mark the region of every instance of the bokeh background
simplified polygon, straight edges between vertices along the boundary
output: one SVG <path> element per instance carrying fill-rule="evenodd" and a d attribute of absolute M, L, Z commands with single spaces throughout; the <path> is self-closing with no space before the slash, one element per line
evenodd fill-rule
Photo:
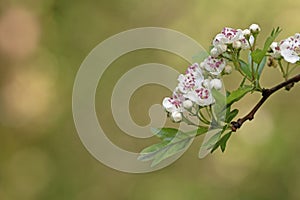
<path fill-rule="evenodd" d="M 241 130 L 232 137 L 225 154 L 218 152 L 201 160 L 197 158 L 199 147 L 203 138 L 197 138 L 187 152 L 176 162 L 162 170 L 146 174 L 128 174 L 116 171 L 101 164 L 90 155 L 81 143 L 76 132 L 72 116 L 72 90 L 74 79 L 82 61 L 97 44 L 110 36 L 132 28 L 148 26 L 155 26 L 175 29 L 190 36 L 199 42 L 203 47 L 208 48 L 213 37 L 225 26 L 240 28 L 246 28 L 252 23 L 259 23 L 262 29 L 262 36 L 268 35 L 273 27 L 280 26 L 285 30 L 278 38 L 282 39 L 299 31 L 300 3 L 293 0 L 277 1 L 265 0 L 237 1 L 233 0 L 221 1 L 196 0 L 186 1 L 98 0 L 74 1 L 60 0 L 1 0 L 0 5 L 0 200 L 7 200 L 70 200 L 96 199 L 121 200 L 156 200 L 209 199 L 237 200 L 300 199 L 300 160 L 299 91 L 299 86 L 294 87 L 291 92 L 280 91 L 269 100 L 257 114 L 256 119 L 244 125 Z M 136 152 L 158 140 L 132 138 L 123 133 L 115 124 L 110 109 L 110 97 L 114 84 L 125 72 L 140 64 L 154 62 L 165 64 L 183 72 L 188 64 L 177 56 L 166 52 L 151 50 L 141 50 L 122 56 L 111 65 L 100 82 L 96 98 L 99 121 L 112 141 L 123 148 Z M 136 91 L 132 98 L 130 108 L 132 116 L 139 125 L 149 124 L 148 109 L 153 103 L 160 103 L 163 97 L 170 95 L 170 91 L 157 85 L 147 85 Z M 280 81 L 281 77 L 277 69 L 267 68 L 264 72 L 262 85 L 269 87 Z M 235 106 L 241 109 L 240 116 L 247 112 L 260 97 L 253 95 Z M 224 79 L 228 88 L 235 88 L 239 80 L 237 73 Z"/>

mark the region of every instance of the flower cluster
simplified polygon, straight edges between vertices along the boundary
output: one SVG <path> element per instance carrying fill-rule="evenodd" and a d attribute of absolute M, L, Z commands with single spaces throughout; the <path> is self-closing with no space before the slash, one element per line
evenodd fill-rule
<path fill-rule="evenodd" d="M 250 30 L 248 29 L 243 30 L 239 29 L 235 29 L 226 27 L 218 34 L 215 37 L 213 41 L 213 47 L 210 52 L 212 57 L 217 57 L 223 53 L 226 52 L 229 46 L 236 49 L 248 49 L 253 45 L 254 39 L 253 35 L 250 33 L 255 33 L 260 31 L 260 30 L 259 26 L 252 27 L 254 24 L 250 26 Z"/>
<path fill-rule="evenodd" d="M 178 78 L 178 85 L 175 89 L 173 93 L 172 97 L 166 97 L 163 101 L 163 105 L 165 109 L 170 115 L 171 119 L 175 122 L 180 122 L 182 119 L 182 114 L 185 110 L 189 110 L 195 105 L 202 106 L 200 107 L 208 106 L 214 103 L 215 101 L 212 95 L 212 89 L 214 88 L 218 90 L 222 88 L 222 82 L 218 77 L 223 70 L 226 64 L 225 59 L 218 59 L 210 56 L 200 64 L 195 63 L 189 67 L 184 74 L 180 74 Z"/>
<path fill-rule="evenodd" d="M 282 56 L 287 62 L 291 63 L 295 63 L 298 61 L 300 61 L 300 33 L 296 33 L 295 35 L 283 40 L 279 42 L 273 42 L 271 46 L 271 51 L 272 49 L 271 56 L 276 59 L 280 59 Z"/>

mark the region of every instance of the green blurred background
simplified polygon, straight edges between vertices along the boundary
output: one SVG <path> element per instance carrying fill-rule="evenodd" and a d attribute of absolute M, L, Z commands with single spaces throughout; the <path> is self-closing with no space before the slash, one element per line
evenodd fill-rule
<path fill-rule="evenodd" d="M 201 160 L 197 158 L 198 150 L 203 138 L 197 138 L 187 152 L 176 162 L 162 170 L 146 174 L 128 174 L 116 171 L 101 164 L 90 155 L 81 143 L 76 132 L 72 116 L 72 89 L 77 70 L 85 57 L 98 43 L 111 36 L 125 30 L 138 27 L 151 26 L 171 28 L 186 34 L 198 41 L 203 47 L 208 48 L 213 37 L 225 26 L 240 28 L 246 28 L 252 23 L 259 23 L 262 29 L 262 36 L 268 35 L 273 27 L 280 26 L 285 30 L 279 37 L 282 39 L 299 31 L 300 2 L 292 0 L 278 1 L 264 0 L 241 1 L 229 0 L 203 1 L 199 0 L 183 1 L 103 0 L 70 1 L 64 0 L 1 0 L 0 7 L 0 200 L 61 200 L 103 199 L 114 200 L 141 200 L 223 199 L 237 200 L 300 199 L 300 158 L 298 154 L 300 150 L 299 101 L 299 86 L 294 87 L 291 93 L 281 91 L 272 97 L 257 114 L 255 120 L 247 123 L 229 142 L 228 148 L 224 154 L 218 152 Z M 151 50 L 142 50 L 127 54 L 114 62 L 106 72 L 98 87 L 96 108 L 100 123 L 107 132 L 113 134 L 107 136 L 120 147 L 137 152 L 157 139 L 135 139 L 126 135 L 115 125 L 110 109 L 110 97 L 113 86 L 121 75 L 133 67 L 143 63 L 154 62 L 163 63 L 183 72 L 188 64 L 177 56 L 166 52 Z M 130 111 L 137 124 L 144 125 L 149 122 L 148 109 L 153 103 L 160 103 L 163 97 L 170 95 L 170 91 L 156 85 L 150 85 L 140 88 L 132 97 Z M 278 70 L 267 68 L 264 72 L 262 86 L 269 87 L 282 80 Z M 259 98 L 256 94 L 237 104 L 241 111 L 240 116 L 247 112 Z M 228 88 L 234 88 L 240 79 L 231 79 L 234 75 L 225 79 Z"/>

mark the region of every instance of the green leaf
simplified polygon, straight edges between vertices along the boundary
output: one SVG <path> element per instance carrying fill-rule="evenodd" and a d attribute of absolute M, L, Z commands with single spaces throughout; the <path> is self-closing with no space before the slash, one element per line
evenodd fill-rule
<path fill-rule="evenodd" d="M 148 147 L 141 151 L 140 155 L 137 160 L 146 161 L 152 160 L 151 166 L 153 167 L 159 163 L 163 160 L 172 156 L 187 148 L 190 143 L 192 140 L 196 135 L 200 135 L 206 133 L 208 129 L 208 127 L 199 127 L 197 130 L 191 131 L 185 133 L 176 129 L 172 128 L 163 128 L 157 129 L 153 128 L 152 130 L 162 141 L 161 143 L 155 144 Z"/>
<path fill-rule="evenodd" d="M 226 110 L 226 99 L 225 95 L 224 95 L 219 91 L 215 89 L 212 89 L 212 94 L 215 100 L 215 104 L 213 104 L 212 109 L 213 107 L 213 112 L 214 112 L 218 122 L 220 121 L 224 121 L 225 120 L 224 118 Z"/>
<path fill-rule="evenodd" d="M 239 60 L 240 66 L 241 69 L 246 76 L 251 79 L 252 77 L 252 75 L 250 67 L 247 63 L 242 60 Z"/>
<path fill-rule="evenodd" d="M 151 128 L 151 131 L 159 138 L 164 141 L 171 141 L 176 135 L 179 131 L 178 129 L 172 128 Z"/>
<path fill-rule="evenodd" d="M 204 151 L 209 150 L 214 147 L 214 146 L 218 141 L 219 140 L 223 130 L 221 129 L 213 129 L 208 132 L 208 135 L 211 135 L 209 139 L 204 143 L 202 145 L 200 148 L 200 152 Z M 214 133 L 215 132 L 217 133 Z"/>
<path fill-rule="evenodd" d="M 231 111 L 231 112 L 226 115 L 226 119 L 225 122 L 230 123 L 234 118 L 235 117 L 236 117 L 239 111 L 240 110 L 235 109 Z"/>
<path fill-rule="evenodd" d="M 222 137 L 219 141 L 218 140 L 212 149 L 211 152 L 212 153 L 219 147 L 220 147 L 222 152 L 223 152 L 225 151 L 227 142 L 231 136 L 232 132 L 230 130 L 230 132 L 226 134 L 223 136 Z"/>
<path fill-rule="evenodd" d="M 232 132 L 230 132 L 226 134 L 221 138 L 220 143 L 220 147 L 222 152 L 224 152 L 226 148 L 227 142 L 231 136 L 232 134 Z"/>
<path fill-rule="evenodd" d="M 163 142 L 155 144 L 152 145 L 144 149 L 140 152 L 140 157 L 139 155 L 138 160 L 145 161 L 152 160 L 154 155 L 161 149 L 169 143 L 168 141 L 163 141 Z"/>
<path fill-rule="evenodd" d="M 226 102 L 227 106 L 229 106 L 233 104 L 233 103 L 239 100 L 243 97 L 249 92 L 252 91 L 253 87 L 252 86 L 248 86 L 246 85 L 241 88 L 239 88 L 231 93 L 227 98 L 227 104 Z"/>
<path fill-rule="evenodd" d="M 257 72 L 257 77 L 256 77 L 259 81 L 262 72 L 265 66 L 267 59 L 267 58 L 268 57 L 264 56 L 258 67 Z M 255 68 L 254 68 L 255 70 L 257 69 Z"/>
<path fill-rule="evenodd" d="M 263 49 L 257 49 L 252 52 L 251 55 L 252 58 L 255 63 L 259 64 L 262 60 L 266 54 L 270 47 L 270 46 L 272 43 L 274 41 L 281 31 L 281 30 L 278 26 L 277 28 L 272 30 L 271 35 L 266 39 Z"/>
<path fill-rule="evenodd" d="M 265 66 L 267 59 L 267 58 L 265 55 L 262 60 L 259 64 L 258 66 L 258 64 L 254 62 L 253 64 L 253 68 L 255 73 L 256 79 L 259 80 L 262 72 Z M 252 63 L 252 59 L 251 54 L 249 51 L 248 59 L 248 63 Z M 249 70 L 251 70 L 250 73 L 252 72 L 252 69 Z"/>
<path fill-rule="evenodd" d="M 257 49 L 252 52 L 251 55 L 252 58 L 254 62 L 259 63 L 260 63 L 260 62 L 263 58 L 264 57 L 266 52 L 265 52 L 262 50 L 257 48 Z"/>
<path fill-rule="evenodd" d="M 208 129 L 208 127 L 200 126 L 199 126 L 197 130 L 186 132 L 186 134 L 190 135 L 195 134 L 196 131 L 196 136 L 197 136 L 207 133 Z"/>

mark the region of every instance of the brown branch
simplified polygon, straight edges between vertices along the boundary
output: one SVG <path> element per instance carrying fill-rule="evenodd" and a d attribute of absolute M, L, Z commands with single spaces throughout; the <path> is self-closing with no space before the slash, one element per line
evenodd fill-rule
<path fill-rule="evenodd" d="M 254 117 L 255 114 L 264 103 L 272 94 L 281 89 L 285 87 L 286 87 L 287 90 L 291 89 L 292 86 L 296 83 L 300 81 L 300 74 L 297 75 L 269 89 L 263 89 L 262 94 L 262 98 L 248 114 L 242 118 L 240 118 L 236 121 L 231 122 L 231 128 L 233 132 L 234 132 L 242 126 L 244 122 L 248 121 L 247 120 L 251 121 Z"/>

